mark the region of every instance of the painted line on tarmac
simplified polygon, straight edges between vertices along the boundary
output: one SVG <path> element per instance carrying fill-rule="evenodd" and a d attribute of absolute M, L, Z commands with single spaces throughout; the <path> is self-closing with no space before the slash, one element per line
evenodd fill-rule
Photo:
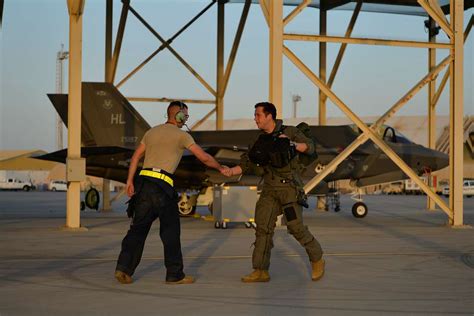
<path fill-rule="evenodd" d="M 324 257 L 369 257 L 374 256 L 378 257 L 389 256 L 423 256 L 427 257 L 432 256 L 444 256 L 448 257 L 457 256 L 474 256 L 474 252 L 467 251 L 469 252 L 406 252 L 402 253 L 398 252 L 375 252 L 353 253 L 324 253 Z M 98 261 L 116 261 L 118 258 L 84 258 L 74 257 L 70 258 L 60 257 L 49 257 L 51 258 L 40 257 L 10 258 L 12 257 L 4 258 L 0 258 L 1 262 L 24 261 Z M 251 255 L 235 255 L 233 256 L 212 256 L 208 257 L 204 256 L 184 256 L 185 259 L 219 260 L 236 260 L 253 258 Z M 306 254 L 274 254 L 273 257 L 306 257 Z M 164 260 L 164 257 L 144 257 L 140 260 Z"/>

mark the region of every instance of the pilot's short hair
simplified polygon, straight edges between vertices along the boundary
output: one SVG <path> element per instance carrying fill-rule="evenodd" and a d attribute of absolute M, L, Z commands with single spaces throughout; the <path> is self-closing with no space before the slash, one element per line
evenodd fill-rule
<path fill-rule="evenodd" d="M 184 109 L 188 109 L 188 107 L 184 102 L 175 100 L 175 101 L 170 102 L 170 103 L 167 108 L 167 113 L 168 117 L 170 116 L 170 112 L 171 108 L 175 107 L 179 107 L 181 109 L 186 108 Z"/>
<path fill-rule="evenodd" d="M 266 115 L 271 114 L 273 119 L 275 120 L 277 116 L 277 111 L 275 105 L 269 102 L 260 102 L 255 105 L 255 109 L 259 108 L 257 107 L 262 107 L 265 114 Z"/>

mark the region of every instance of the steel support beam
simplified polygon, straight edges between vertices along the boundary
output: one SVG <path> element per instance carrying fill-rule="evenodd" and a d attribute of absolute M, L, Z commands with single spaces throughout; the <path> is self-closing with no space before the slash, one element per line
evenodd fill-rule
<path fill-rule="evenodd" d="M 283 22 L 282 18 L 283 10 L 283 0 L 271 0 L 268 4 L 269 13 L 270 31 L 269 42 L 270 40 L 269 55 L 270 53 L 269 64 L 269 101 L 274 104 L 277 110 L 277 117 L 282 118 L 282 77 L 283 55 Z"/>
<path fill-rule="evenodd" d="M 152 59 L 160 52 L 166 48 L 166 44 L 162 44 L 151 54 L 141 63 L 127 75 L 121 80 L 119 82 L 116 86 L 118 88 L 126 82 L 141 69 Z M 214 0 L 202 10 L 192 19 L 187 23 L 170 38 L 165 42 L 170 45 L 176 38 L 190 26 L 198 19 L 209 9 L 210 9 L 217 0 Z"/>
<path fill-rule="evenodd" d="M 347 43 L 342 43 L 339 51 L 333 66 L 328 82 L 328 87 L 332 87 L 334 81 L 340 65 L 346 49 L 347 47 Z M 358 1 L 352 16 L 345 34 L 345 38 L 350 38 L 351 35 L 359 14 L 362 7 L 362 0 L 358 0 Z"/>
<path fill-rule="evenodd" d="M 225 94 L 234 63 L 235 59 L 240 43 L 248 15 L 251 3 L 251 0 L 246 0 L 239 23 L 236 33 L 231 51 L 226 67 L 224 78 L 224 84 L 223 93 Z"/>
<path fill-rule="evenodd" d="M 82 70 L 82 17 L 85 1 L 81 0 L 67 0 L 69 15 L 69 56 L 68 105 L 68 143 L 66 169 L 68 185 L 67 196 L 67 204 L 66 223 L 65 228 L 70 229 L 80 229 L 80 184 L 81 180 L 85 179 L 85 163 L 83 158 L 81 158 L 81 92 Z M 80 166 L 84 166 L 83 170 Z"/>
<path fill-rule="evenodd" d="M 217 90 L 216 99 L 216 130 L 223 130 L 223 119 L 224 97 L 224 66 L 225 24 L 225 1 L 218 1 L 217 18 L 217 54 L 216 77 L 216 92 Z"/>
<path fill-rule="evenodd" d="M 111 72 L 112 49 L 112 40 L 113 18 L 113 0 L 106 0 L 106 6 L 105 29 L 105 64 L 104 77 L 105 83 L 111 77 L 110 70 Z M 112 210 L 111 204 L 110 193 L 110 180 L 103 178 L 102 193 L 102 206 L 101 211 L 108 211 Z"/>
<path fill-rule="evenodd" d="M 434 95 L 432 103 L 435 108 L 445 87 L 450 75 L 450 71 L 448 69 L 444 75 L 438 88 L 435 95 Z M 474 15 L 471 15 L 471 17 L 466 28 L 464 32 L 464 44 L 467 39 L 474 23 Z"/>
<path fill-rule="evenodd" d="M 323 41 L 319 41 L 319 77 L 322 82 L 326 83 L 327 57 L 327 44 Z M 319 125 L 326 125 L 327 121 L 327 99 L 325 95 L 321 89 L 319 89 L 318 99 L 319 101 L 319 106 L 318 117 Z M 320 36 L 326 36 L 327 32 L 327 10 L 323 8 L 320 8 L 319 30 Z"/>
<path fill-rule="evenodd" d="M 191 126 L 190 130 L 194 130 L 201 125 L 212 115 L 216 112 L 216 109 L 214 108 L 200 120 Z"/>
<path fill-rule="evenodd" d="M 423 7 L 430 17 L 432 17 L 438 24 L 448 36 L 450 38 L 454 37 L 453 36 L 453 31 L 447 21 L 444 15 L 444 14 L 440 14 L 438 10 L 433 5 L 432 7 L 433 2 L 429 0 L 417 0 L 421 7 Z M 442 13 L 442 9 L 441 12 Z"/>
<path fill-rule="evenodd" d="M 325 84 L 284 45 L 284 53 L 302 72 L 330 98 L 332 102 L 340 108 L 363 132 L 362 136 L 369 138 L 406 174 L 428 195 L 443 209 L 450 218 L 452 218 L 452 213 L 448 207 L 440 197 L 428 187 L 406 163 L 382 140 L 374 132 L 374 130 L 361 121 L 359 117 L 355 115 L 343 101 L 338 98 L 336 94 Z M 382 121 L 389 118 L 404 104 L 413 96 L 415 91 L 410 91 L 377 121 L 374 127 L 380 125 Z M 414 88 L 418 91 L 438 73 L 432 72 L 426 76 L 418 86 Z M 305 192 L 309 192 L 317 183 L 312 180 L 305 185 Z M 437 68 L 439 72 L 450 60 L 449 56 Z M 349 146 L 354 151 L 359 145 Z M 319 175 L 314 178 L 320 180 L 323 178 Z M 365 140 L 356 139 L 357 142 L 362 141 L 362 144 Z M 349 156 L 350 152 L 342 151 Z"/>
<path fill-rule="evenodd" d="M 126 99 L 130 101 L 149 102 L 163 102 L 165 103 L 175 101 L 181 101 L 186 103 L 201 104 L 215 104 L 216 102 L 215 100 L 211 100 L 193 99 L 170 98 L 162 98 L 142 97 L 126 97 Z"/>
<path fill-rule="evenodd" d="M 453 35 L 450 40 L 453 46 L 451 53 L 453 57 L 450 67 L 450 129 L 450 149 L 449 153 L 450 159 L 450 182 L 449 186 L 450 190 L 449 204 L 454 213 L 451 224 L 454 226 L 463 226 L 463 150 L 464 142 L 463 119 L 463 60 L 464 38 L 463 34 L 464 4 L 464 0 L 452 0 L 450 4 L 451 12 L 451 21 Z"/>
<path fill-rule="evenodd" d="M 124 32 L 128 14 L 129 8 L 129 0 L 123 0 L 122 10 L 117 33 L 116 37 L 114 50 L 111 63 L 111 70 L 107 79 L 107 82 L 113 83 L 115 79 L 116 72 L 122 44 Z"/>
<path fill-rule="evenodd" d="M 268 27 L 270 27 L 269 14 L 269 9 L 267 3 L 268 0 L 259 0 L 260 7 L 263 15 L 267 24 Z"/>
<path fill-rule="evenodd" d="M 284 27 L 290 22 L 300 13 L 311 3 L 311 0 L 303 0 L 293 11 L 284 18 L 283 23 L 283 27 Z"/>
<path fill-rule="evenodd" d="M 213 96 L 217 96 L 217 92 L 194 70 L 182 57 L 178 54 L 164 38 L 149 25 L 139 13 L 130 6 L 129 9 L 136 18 L 155 36 L 161 43 L 165 45 L 168 50 L 184 65 L 186 69 L 188 69 L 198 80 Z"/>
<path fill-rule="evenodd" d="M 334 43 L 360 44 L 367 45 L 395 46 L 403 47 L 422 48 L 431 48 L 450 49 L 452 46 L 452 44 L 446 43 L 434 43 L 413 41 L 401 40 L 369 39 L 371 38 L 349 38 L 334 36 L 311 35 L 305 34 L 284 34 L 283 36 L 284 40 L 303 41 L 331 42 Z"/>
<path fill-rule="evenodd" d="M 428 147 L 435 150 L 436 144 L 436 109 L 432 102 L 436 89 L 436 77 L 428 83 Z M 436 50 L 432 48 L 428 48 L 428 70 L 432 71 L 435 66 L 436 62 Z M 435 21 L 431 18 L 429 18 L 429 25 L 428 38 L 429 42 L 436 42 L 436 34 L 435 29 L 436 25 Z M 433 200 L 429 197 L 427 197 L 427 210 L 435 210 L 435 204 Z M 428 183 L 432 189 L 437 184 L 433 184 L 433 177 L 430 171 L 428 175 Z"/>

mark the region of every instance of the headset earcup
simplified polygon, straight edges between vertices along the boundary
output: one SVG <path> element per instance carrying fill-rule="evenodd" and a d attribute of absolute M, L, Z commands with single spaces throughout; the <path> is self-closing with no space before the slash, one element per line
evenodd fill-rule
<path fill-rule="evenodd" d="M 181 111 L 180 111 L 176 113 L 175 118 L 176 122 L 181 123 L 183 122 L 185 118 L 185 114 Z"/>

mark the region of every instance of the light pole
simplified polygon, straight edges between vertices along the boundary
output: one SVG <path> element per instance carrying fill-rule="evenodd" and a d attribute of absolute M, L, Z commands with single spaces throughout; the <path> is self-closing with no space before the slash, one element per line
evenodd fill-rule
<path fill-rule="evenodd" d="M 64 51 L 64 46 L 65 45 L 61 44 L 61 50 L 57 52 L 56 63 L 56 93 L 61 94 L 63 93 L 63 61 L 68 59 L 69 53 L 70 52 Z M 63 123 L 61 118 L 58 113 L 56 116 L 56 141 L 57 149 L 59 150 L 63 149 Z"/>
<path fill-rule="evenodd" d="M 292 96 L 293 108 L 293 118 L 296 118 L 297 116 L 297 104 L 300 100 L 301 102 L 301 96 L 297 94 L 293 94 Z"/>

